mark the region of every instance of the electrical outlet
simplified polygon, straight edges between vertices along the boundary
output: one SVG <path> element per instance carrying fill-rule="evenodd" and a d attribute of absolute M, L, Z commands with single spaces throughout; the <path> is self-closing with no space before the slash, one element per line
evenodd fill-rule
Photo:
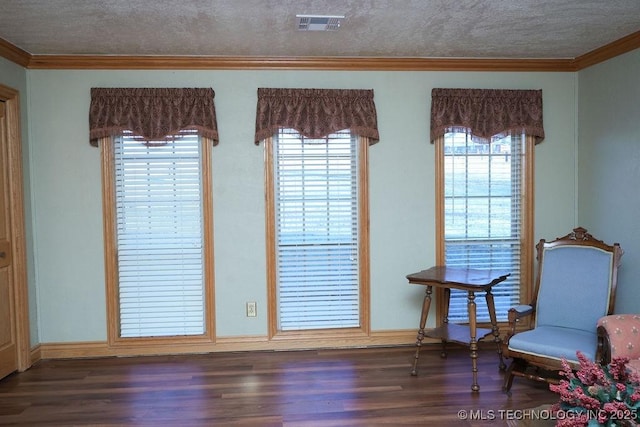
<path fill-rule="evenodd" d="M 256 302 L 247 302 L 246 305 L 246 316 L 249 317 L 256 317 L 257 315 L 257 307 Z"/>

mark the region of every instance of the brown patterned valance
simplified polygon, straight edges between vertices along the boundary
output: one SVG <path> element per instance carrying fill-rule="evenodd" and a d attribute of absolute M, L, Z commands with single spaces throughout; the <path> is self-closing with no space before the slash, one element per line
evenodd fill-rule
<path fill-rule="evenodd" d="M 368 137 L 372 144 L 379 140 L 376 111 L 373 99 L 373 90 L 313 89 L 287 89 L 259 88 L 257 105 L 255 143 L 259 144 L 262 140 L 273 136 L 279 128 L 291 128 L 296 130 L 302 135 L 309 138 L 319 138 L 346 129 L 361 136 Z"/>
<path fill-rule="evenodd" d="M 92 88 L 89 117 L 91 145 L 97 146 L 97 140 L 104 137 L 115 136 L 126 130 L 132 131 L 134 135 L 140 136 L 146 141 L 161 141 L 186 129 L 197 129 L 200 135 L 212 139 L 216 145 L 218 141 L 217 125 L 214 104 L 214 91 L 210 88 Z"/>
<path fill-rule="evenodd" d="M 506 136 L 510 132 L 522 132 L 535 138 L 536 145 L 545 138 L 543 123 L 542 98 L 542 90 L 457 89 L 450 89 L 434 88 L 432 92 L 431 117 L 431 142 L 442 136 L 451 128 L 464 132 L 470 132 L 475 142 L 490 142 L 492 137 Z"/>

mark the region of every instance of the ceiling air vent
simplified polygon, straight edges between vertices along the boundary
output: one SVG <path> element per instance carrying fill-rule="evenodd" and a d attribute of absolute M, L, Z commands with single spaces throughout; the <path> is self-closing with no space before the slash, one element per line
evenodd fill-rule
<path fill-rule="evenodd" d="M 335 15 L 331 16 L 317 15 L 296 15 L 296 19 L 297 29 L 301 31 L 335 31 L 339 29 L 344 16 L 339 16 Z"/>

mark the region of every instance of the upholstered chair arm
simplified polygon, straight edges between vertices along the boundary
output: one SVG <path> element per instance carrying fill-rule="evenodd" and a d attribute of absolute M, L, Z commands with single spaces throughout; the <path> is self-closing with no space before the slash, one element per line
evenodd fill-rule
<path fill-rule="evenodd" d="M 602 353 L 602 361 L 606 363 L 610 362 L 611 358 L 618 357 L 626 357 L 630 359 L 640 359 L 640 314 L 615 314 L 602 317 L 597 322 L 598 344 L 598 348 Z"/>
<path fill-rule="evenodd" d="M 597 326 L 597 340 L 596 361 L 603 365 L 608 365 L 611 361 L 611 345 L 608 332 L 606 328 L 602 326 Z"/>
<path fill-rule="evenodd" d="M 508 328 L 507 333 L 506 340 L 507 344 L 509 340 L 516 332 L 516 327 L 519 321 L 524 317 L 530 316 L 534 313 L 535 309 L 533 305 L 519 305 L 513 307 L 509 309 L 508 314 Z"/>

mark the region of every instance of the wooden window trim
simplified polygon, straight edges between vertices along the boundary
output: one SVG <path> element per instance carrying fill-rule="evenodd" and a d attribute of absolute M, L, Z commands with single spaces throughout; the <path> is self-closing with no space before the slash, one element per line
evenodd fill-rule
<path fill-rule="evenodd" d="M 115 194 L 115 181 L 114 152 L 111 137 L 99 139 L 99 144 L 103 161 L 101 173 L 103 190 L 103 225 L 105 250 L 104 254 L 105 265 L 108 347 L 133 347 L 155 345 L 160 347 L 171 346 L 174 352 L 183 352 L 175 345 L 201 343 L 211 343 L 215 342 L 214 289 L 213 216 L 211 157 L 213 142 L 210 138 L 201 137 L 202 151 L 201 157 L 202 179 L 204 251 L 204 288 L 205 310 L 205 333 L 197 336 L 177 337 L 123 338 L 119 336 L 120 322 L 118 296 L 118 273 L 116 229 Z"/>
<path fill-rule="evenodd" d="M 268 340 L 321 340 L 325 346 L 335 345 L 334 340 L 340 340 L 341 344 L 346 339 L 352 337 L 368 337 L 370 333 L 370 256 L 369 247 L 370 243 L 369 232 L 368 153 L 369 138 L 358 136 L 359 174 L 358 178 L 359 192 L 359 259 L 360 327 L 356 328 L 333 329 L 306 331 L 291 331 L 283 332 L 278 330 L 276 247 L 277 242 L 275 228 L 275 212 L 273 138 L 264 139 L 265 161 L 265 183 L 267 266 L 268 332 Z"/>
<path fill-rule="evenodd" d="M 534 167 L 535 163 L 534 158 L 535 138 L 527 135 L 525 139 L 525 146 L 526 154 L 522 168 L 523 207 L 522 212 L 522 230 L 520 303 L 527 304 L 532 300 L 534 268 L 534 261 L 533 256 L 535 243 L 534 238 Z M 436 206 L 436 265 L 444 265 L 445 259 L 445 243 L 444 234 L 445 230 L 444 203 L 445 198 L 444 189 L 444 136 L 440 136 L 434 140 L 436 164 L 435 170 L 436 176 L 435 182 Z M 442 296 L 442 292 L 436 289 L 436 313 L 437 325 L 441 324 L 446 302 Z M 499 322 L 502 327 L 506 326 L 507 322 Z M 478 326 L 485 326 L 488 324 L 482 323 Z"/>

